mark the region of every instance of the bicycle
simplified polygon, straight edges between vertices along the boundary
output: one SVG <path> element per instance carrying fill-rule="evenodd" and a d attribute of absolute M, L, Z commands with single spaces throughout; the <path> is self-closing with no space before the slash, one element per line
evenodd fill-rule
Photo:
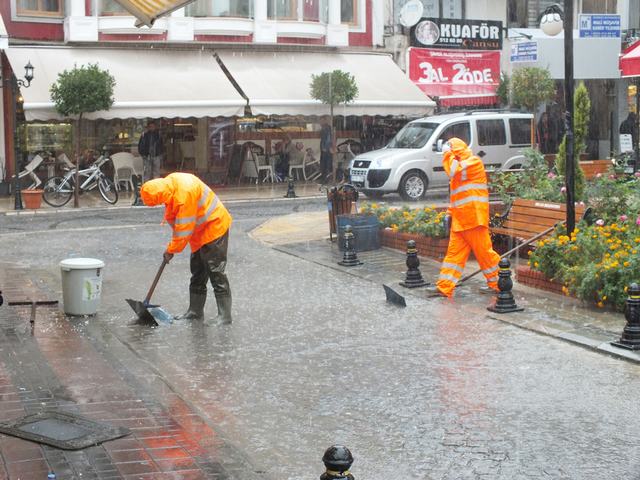
<path fill-rule="evenodd" d="M 87 168 L 79 170 L 80 192 L 87 192 L 97 187 L 103 199 L 110 204 L 115 204 L 118 200 L 118 194 L 114 182 L 101 171 L 101 168 L 110 158 L 102 154 L 93 164 Z M 43 188 L 43 198 L 46 203 L 53 207 L 61 207 L 68 203 L 74 194 L 76 168 L 65 168 L 66 172 L 64 176 L 56 176 L 48 178 L 45 182 Z"/>

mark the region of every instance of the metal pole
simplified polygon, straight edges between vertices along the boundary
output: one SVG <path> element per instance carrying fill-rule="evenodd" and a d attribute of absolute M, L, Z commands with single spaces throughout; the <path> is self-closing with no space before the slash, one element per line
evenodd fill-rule
<path fill-rule="evenodd" d="M 633 127 L 632 132 L 636 132 L 636 160 L 633 164 L 633 173 L 636 173 L 640 168 L 640 124 L 637 123 L 640 121 L 640 76 L 636 81 L 636 123 Z M 633 138 L 633 135 L 630 136 Z"/>
<path fill-rule="evenodd" d="M 564 0 L 564 44 L 565 66 L 565 107 L 566 111 L 565 115 L 566 127 L 566 155 L 565 176 L 566 198 L 566 216 L 567 234 L 569 235 L 575 230 L 575 168 L 574 145 L 574 83 L 573 60 L 573 0 Z"/>
<path fill-rule="evenodd" d="M 17 110 L 18 85 L 14 74 L 12 74 L 10 81 L 11 82 L 12 100 L 12 110 L 11 112 L 13 125 L 12 127 L 14 146 L 14 210 L 22 210 L 23 208 L 21 193 L 21 187 L 18 175 L 20 172 L 20 151 L 18 135 L 17 120 Z"/>

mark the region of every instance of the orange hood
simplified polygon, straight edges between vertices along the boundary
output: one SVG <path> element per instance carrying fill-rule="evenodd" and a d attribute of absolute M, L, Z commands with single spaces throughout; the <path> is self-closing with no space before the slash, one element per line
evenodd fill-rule
<path fill-rule="evenodd" d="M 458 138 L 454 137 L 448 140 L 451 147 L 450 153 L 457 159 L 460 160 L 466 160 L 472 156 L 472 152 L 465 142 Z"/>
<path fill-rule="evenodd" d="M 171 181 L 165 177 L 148 181 L 143 184 L 140 191 L 140 194 L 143 201 L 147 206 L 154 206 L 169 203 L 173 195 L 174 188 Z"/>

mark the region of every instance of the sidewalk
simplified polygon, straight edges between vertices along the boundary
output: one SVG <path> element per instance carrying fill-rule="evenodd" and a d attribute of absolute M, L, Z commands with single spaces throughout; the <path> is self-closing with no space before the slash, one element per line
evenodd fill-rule
<path fill-rule="evenodd" d="M 522 313 L 498 314 L 487 311 L 486 318 L 501 321 L 515 326 L 579 345 L 586 348 L 635 362 L 640 363 L 640 353 L 610 346 L 610 342 L 618 340 L 626 322 L 623 313 L 591 308 L 576 299 L 559 295 L 518 284 L 514 277 L 514 294 L 517 304 L 525 309 Z M 271 220 L 251 232 L 254 238 L 272 245 L 276 250 L 379 284 L 387 284 L 406 297 L 409 304 L 412 297 L 428 298 L 424 289 L 405 289 L 399 285 L 406 271 L 406 257 L 402 252 L 384 247 L 375 251 L 357 253 L 364 265 L 355 267 L 342 267 L 336 263 L 343 258 L 335 242 L 330 244 L 327 236 L 328 226 L 326 216 L 309 213 L 297 213 Z M 428 300 L 435 302 L 453 302 L 463 307 L 470 302 L 489 305 L 494 300 L 491 296 L 480 294 L 477 289 L 484 283 L 479 275 L 457 289 L 454 299 L 434 298 Z M 421 258 L 421 271 L 426 282 L 437 278 L 440 263 L 430 258 Z M 304 230 L 308 235 L 293 243 L 291 231 Z M 478 269 L 477 262 L 471 261 L 466 266 L 465 275 Z M 518 260 L 514 259 L 512 265 L 512 272 Z"/>
<path fill-rule="evenodd" d="M 0 479 L 29 479 L 46 478 L 48 471 L 54 471 L 59 479 L 189 479 L 222 478 L 233 480 L 256 480 L 262 477 L 244 456 L 223 440 L 212 426 L 162 380 L 161 375 L 143 362 L 114 336 L 84 318 L 67 319 L 57 306 L 38 306 L 34 324 L 30 325 L 31 307 L 11 307 L 6 304 L 0 307 L 0 351 L 4 352 L 0 361 L 0 421 L 7 421 L 47 409 L 55 409 L 85 416 L 93 420 L 128 428 L 133 432 L 126 437 L 76 451 L 66 451 L 0 434 Z M 0 284 L 14 287 L 5 289 L 5 300 L 49 300 L 58 296 L 39 287 L 39 279 L 32 278 L 24 269 L 0 264 Z"/>
<path fill-rule="evenodd" d="M 232 203 L 247 201 L 272 201 L 284 199 L 287 189 L 287 183 L 278 183 L 274 184 L 268 184 L 233 186 L 217 186 L 213 189 L 223 202 Z M 110 205 L 103 200 L 97 190 L 80 195 L 80 208 L 84 210 L 107 209 L 131 209 L 134 197 L 133 192 L 120 190 L 118 202 L 114 205 Z M 14 196 L 2 196 L 0 200 L 0 214 L 44 214 L 58 212 L 77 211 L 73 206 L 73 198 L 64 207 L 56 208 L 49 206 L 43 201 L 40 209 L 15 211 L 14 206 Z M 321 191 L 319 185 L 315 183 L 295 183 L 295 193 L 300 198 L 326 198 L 325 190 Z"/>

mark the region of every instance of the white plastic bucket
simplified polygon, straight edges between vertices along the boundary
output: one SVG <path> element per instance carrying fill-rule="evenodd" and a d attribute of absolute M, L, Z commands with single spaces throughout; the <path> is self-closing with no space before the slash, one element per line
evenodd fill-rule
<path fill-rule="evenodd" d="M 87 258 L 70 258 L 60 262 L 62 279 L 63 301 L 64 313 L 71 315 L 94 315 L 98 310 L 100 303 L 102 287 L 102 269 L 105 265 L 103 261 L 97 259 Z"/>

